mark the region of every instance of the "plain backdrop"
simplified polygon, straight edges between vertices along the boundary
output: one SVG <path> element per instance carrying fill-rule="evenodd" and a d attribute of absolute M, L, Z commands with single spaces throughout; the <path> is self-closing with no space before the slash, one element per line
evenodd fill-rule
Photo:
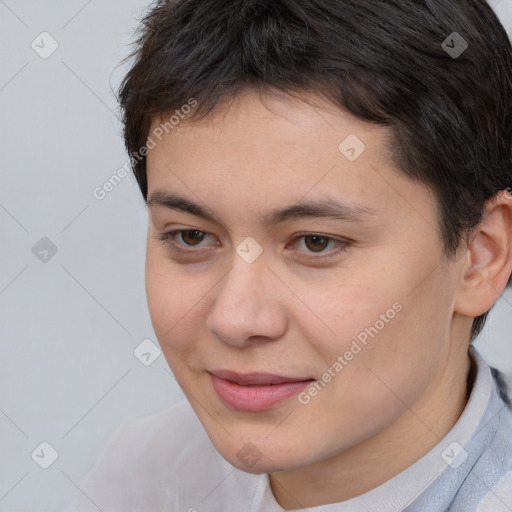
<path fill-rule="evenodd" d="M 92 194 L 126 163 L 114 93 L 126 68 L 116 67 L 127 54 L 132 33 L 148 2 L 136 0 L 0 0 L 0 177 L 0 339 L 0 512 L 60 511 L 69 504 L 83 475 L 90 469 L 104 445 L 120 425 L 173 404 L 183 397 L 162 355 L 158 355 L 145 297 L 144 276 L 147 212 L 133 176 L 127 176 L 100 201 Z M 508 289 L 495 307 L 477 345 L 490 364 L 512 374 L 512 293 Z M 512 0 L 491 2 L 511 36 L 512 32 Z"/>

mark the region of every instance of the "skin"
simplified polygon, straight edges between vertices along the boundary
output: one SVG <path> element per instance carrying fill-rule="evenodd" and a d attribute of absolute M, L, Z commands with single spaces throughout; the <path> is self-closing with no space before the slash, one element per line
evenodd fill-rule
<path fill-rule="evenodd" d="M 249 87 L 227 104 L 221 105 L 200 122 L 182 123 L 163 137 L 149 153 L 147 163 L 149 197 L 157 189 L 182 195 L 213 212 L 221 222 L 206 220 L 192 214 L 156 205 L 150 206 L 146 266 L 146 292 L 153 327 L 169 365 L 218 452 L 235 467 L 254 474 L 269 473 L 274 497 L 285 510 L 345 501 L 377 487 L 418 460 L 442 439 L 457 421 L 467 402 L 473 379 L 468 349 L 472 318 L 488 310 L 500 295 L 512 270 L 512 198 L 504 193 L 491 206 L 469 245 L 463 243 L 453 261 L 443 256 L 433 193 L 392 166 L 385 148 L 386 129 L 369 124 L 341 111 L 314 93 L 304 94 L 315 106 L 274 91 L 263 95 Z M 213 389 L 209 370 L 222 368 L 244 373 L 260 372 L 319 379 L 350 347 L 356 336 L 374 324 L 397 302 L 402 308 L 307 405 L 299 402 L 296 395 L 263 412 L 235 411 L 224 404 Z M 292 219 L 271 228 L 258 222 L 260 215 L 300 200 L 327 197 L 376 209 L 379 215 L 363 224 L 315 217 Z M 367 149 L 352 163 L 337 148 L 349 134 L 357 134 Z M 250 235 L 264 251 L 253 263 L 247 263 L 235 250 Z M 250 441 L 257 447 L 262 457 L 250 468 L 236 454 Z M 157 239 L 160 234 L 179 229 L 186 232 L 173 238 L 186 254 Z M 345 250 L 337 250 L 335 242 L 311 240 L 304 233 L 353 241 Z M 186 230 L 201 231 L 196 240 Z M 152 130 L 165 118 L 154 119 Z"/>

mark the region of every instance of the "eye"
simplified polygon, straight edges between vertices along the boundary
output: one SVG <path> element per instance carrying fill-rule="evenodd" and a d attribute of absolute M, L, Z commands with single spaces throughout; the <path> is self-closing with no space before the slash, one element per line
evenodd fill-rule
<path fill-rule="evenodd" d="M 180 244 L 175 240 L 176 235 L 180 235 L 181 239 L 186 243 L 182 244 L 186 247 L 194 247 L 199 246 L 199 244 L 202 240 L 204 238 L 205 232 L 199 230 L 193 229 L 186 230 L 177 230 L 165 233 L 160 234 L 157 238 L 161 241 L 166 245 L 170 245 L 175 247 L 180 251 Z M 188 249 L 183 249 L 186 251 Z"/>
<path fill-rule="evenodd" d="M 309 256 L 311 255 L 301 256 L 305 259 L 316 260 L 327 257 L 331 257 L 339 253 L 347 250 L 351 246 L 353 242 L 347 239 L 338 239 L 321 234 L 311 233 L 306 233 L 298 236 L 293 240 L 304 240 L 304 246 L 306 247 L 309 254 L 320 254 L 320 256 Z M 334 249 L 327 251 L 324 250 L 330 246 L 334 246 Z"/>
<path fill-rule="evenodd" d="M 338 253 L 346 251 L 354 242 L 347 239 L 338 239 L 325 235 L 314 233 L 304 233 L 294 238 L 294 243 L 303 239 L 307 251 L 297 251 L 313 254 L 312 256 L 298 256 L 304 259 L 318 260 L 327 257 L 331 257 Z M 204 232 L 196 229 L 189 229 L 185 230 L 175 230 L 170 232 L 159 234 L 158 239 L 168 246 L 180 252 L 187 253 L 191 253 L 195 252 L 193 247 L 201 247 L 201 243 L 208 234 Z M 334 247 L 331 251 L 325 251 L 329 246 Z M 314 254 L 320 255 L 315 257 Z M 181 242 L 177 241 L 181 238 Z"/>

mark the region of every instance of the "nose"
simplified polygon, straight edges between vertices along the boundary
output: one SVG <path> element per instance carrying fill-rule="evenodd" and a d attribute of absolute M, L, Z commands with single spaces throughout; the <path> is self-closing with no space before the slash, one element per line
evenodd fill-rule
<path fill-rule="evenodd" d="M 286 296 L 285 287 L 270 269 L 263 255 L 250 264 L 235 253 L 231 269 L 216 287 L 216 295 L 206 321 L 206 326 L 214 335 L 227 344 L 241 348 L 256 341 L 265 342 L 282 337 L 287 328 L 287 321 L 286 308 L 282 301 Z"/>

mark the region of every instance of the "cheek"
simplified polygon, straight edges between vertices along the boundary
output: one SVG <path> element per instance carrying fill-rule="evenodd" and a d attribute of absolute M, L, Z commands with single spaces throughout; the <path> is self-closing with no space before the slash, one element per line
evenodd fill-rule
<path fill-rule="evenodd" d="M 173 271 L 171 266 L 159 255 L 156 249 L 152 250 L 148 248 L 146 259 L 146 273 L 145 277 L 146 285 L 146 294 L 149 312 L 155 332 L 162 346 L 168 337 L 172 337 L 174 333 L 180 326 L 179 321 L 190 307 L 188 305 L 188 300 L 187 287 L 180 275 Z"/>
<path fill-rule="evenodd" d="M 163 270 L 162 265 L 158 264 L 157 259 L 148 251 L 146 259 L 146 271 L 145 282 L 147 302 L 150 315 L 157 336 L 164 332 L 172 326 L 172 319 L 168 315 L 174 310 L 171 306 L 174 302 L 175 289 L 172 282 Z"/>
<path fill-rule="evenodd" d="M 400 316 L 403 308 L 400 298 L 400 294 L 392 291 L 387 288 L 355 281 L 353 282 L 346 282 L 337 285 L 328 290 L 324 289 L 318 292 L 312 299 L 312 309 L 322 322 L 323 327 L 322 332 L 329 339 L 328 346 L 334 348 L 338 351 L 348 349 L 352 341 L 359 338 L 364 341 L 364 333 L 376 325 L 379 333 L 386 331 Z M 385 317 L 381 321 L 381 315 Z"/>
<path fill-rule="evenodd" d="M 190 312 L 186 295 L 182 288 L 182 284 L 160 272 L 154 271 L 150 265 L 146 279 L 146 290 L 149 312 L 154 331 L 165 358 L 171 370 L 176 378 L 181 381 L 183 377 L 183 370 L 189 359 L 189 355 L 194 348 L 189 336 L 184 334 L 184 328 L 188 317 L 187 310 Z"/>
<path fill-rule="evenodd" d="M 414 382 L 417 375 L 418 381 L 434 364 L 445 337 L 442 322 L 436 322 L 436 312 L 444 306 L 433 299 L 430 288 L 437 286 L 436 280 L 411 294 L 410 281 L 404 274 L 398 279 L 384 273 L 380 279 L 346 282 L 316 295 L 313 309 L 321 321 L 322 329 L 315 336 L 315 347 L 321 355 L 325 370 L 344 377 L 335 379 L 337 392 L 345 393 L 339 386 L 346 387 L 348 383 L 356 383 L 361 392 L 366 389 L 369 394 L 374 393 L 376 388 L 383 387 L 371 370 L 391 384 L 401 385 L 405 382 Z"/>
<path fill-rule="evenodd" d="M 443 356 L 443 345 L 446 341 L 446 326 L 441 311 L 450 309 L 447 298 L 442 296 L 435 300 L 435 291 L 443 278 L 436 277 L 429 284 L 413 293 L 398 284 L 390 290 L 380 289 L 378 293 L 367 291 L 359 296 L 359 291 L 345 291 L 346 295 L 343 300 L 351 300 L 350 305 L 338 319 L 339 339 L 329 350 L 324 346 L 330 369 L 341 355 L 343 360 L 335 369 L 334 385 L 331 389 L 333 403 L 338 403 L 335 414 L 342 414 L 343 410 L 357 410 L 361 421 L 375 414 L 384 422 L 403 410 L 403 403 L 413 403 L 427 384 Z M 331 307 L 331 318 L 335 318 Z"/>
<path fill-rule="evenodd" d="M 191 273 L 179 271 L 156 251 L 148 251 L 146 259 L 146 297 L 151 320 L 156 335 L 164 353 L 184 355 L 190 353 L 194 348 L 195 340 L 199 339 L 198 330 L 204 322 L 203 316 L 208 306 L 208 293 L 211 293 L 212 283 L 206 280 L 199 280 Z"/>

